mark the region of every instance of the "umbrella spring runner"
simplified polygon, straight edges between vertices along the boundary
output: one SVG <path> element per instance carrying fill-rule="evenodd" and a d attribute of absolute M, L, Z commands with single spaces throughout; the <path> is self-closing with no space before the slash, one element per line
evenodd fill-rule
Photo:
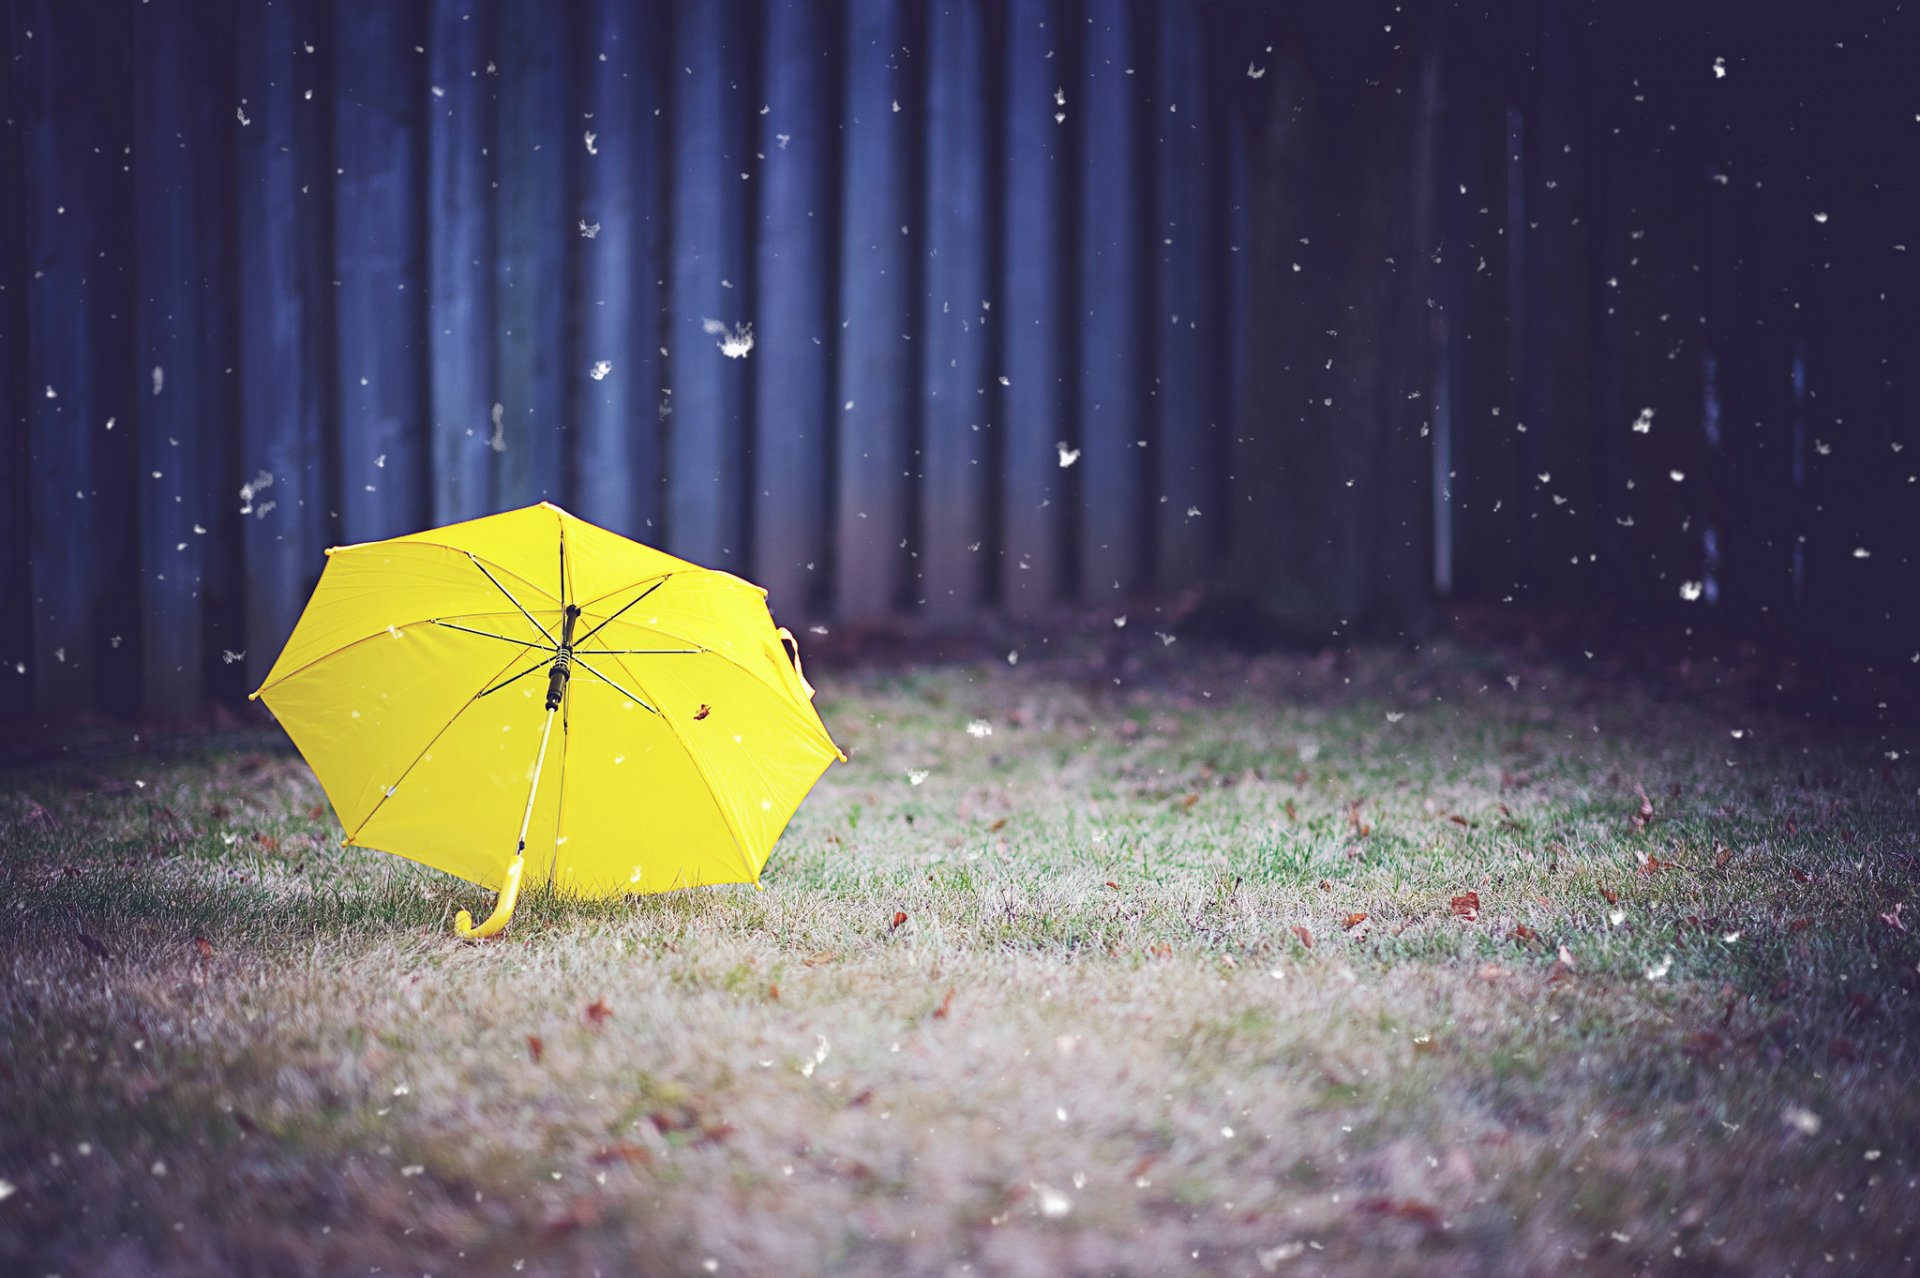
<path fill-rule="evenodd" d="M 570 604 L 565 610 L 561 639 L 550 671 L 545 706 L 546 714 L 514 858 L 506 870 L 495 909 L 488 918 L 476 926 L 467 910 L 458 911 L 454 931 L 463 938 L 485 939 L 503 930 L 511 919 L 515 907 L 523 869 L 527 836 L 538 791 L 541 771 L 549 743 L 554 714 L 561 707 L 572 664 L 572 636 L 581 609 Z"/>

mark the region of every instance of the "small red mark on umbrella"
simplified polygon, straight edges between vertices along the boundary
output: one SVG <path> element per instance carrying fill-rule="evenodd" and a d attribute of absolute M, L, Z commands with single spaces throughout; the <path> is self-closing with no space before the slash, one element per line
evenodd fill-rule
<path fill-rule="evenodd" d="M 711 711 L 711 707 L 703 702 L 692 718 L 696 720 L 703 720 L 707 718 Z"/>

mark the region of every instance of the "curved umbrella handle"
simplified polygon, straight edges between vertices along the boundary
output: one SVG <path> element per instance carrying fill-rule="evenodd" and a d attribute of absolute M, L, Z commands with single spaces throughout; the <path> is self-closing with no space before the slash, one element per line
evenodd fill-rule
<path fill-rule="evenodd" d="M 477 926 L 473 924 L 470 912 L 464 909 L 458 912 L 455 922 L 455 933 L 465 939 L 486 939 L 502 931 L 510 921 L 515 909 L 524 862 L 524 856 L 516 856 L 507 869 L 496 906 L 490 916 Z"/>

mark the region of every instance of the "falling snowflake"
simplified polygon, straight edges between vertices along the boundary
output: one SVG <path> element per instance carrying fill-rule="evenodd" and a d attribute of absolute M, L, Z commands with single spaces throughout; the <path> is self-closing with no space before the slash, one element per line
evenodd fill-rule
<path fill-rule="evenodd" d="M 602 380 L 611 372 L 612 366 L 609 360 L 599 360 L 594 363 L 590 370 L 590 376 L 597 381 Z"/>
<path fill-rule="evenodd" d="M 1056 1219 L 1065 1216 L 1071 1211 L 1072 1203 L 1069 1196 L 1057 1189 L 1039 1182 L 1031 1182 L 1038 1199 L 1040 1210 L 1043 1216 Z"/>
<path fill-rule="evenodd" d="M 1256 64 L 1250 61 L 1247 70 L 1247 74 L 1248 78 L 1256 80 L 1263 78 L 1267 71 L 1265 67 L 1257 67 Z"/>
<path fill-rule="evenodd" d="M 993 729 L 991 724 L 984 720 L 976 719 L 969 722 L 966 727 L 968 734 L 976 738 L 982 738 L 992 735 Z"/>
<path fill-rule="evenodd" d="M 1727 71 L 1724 57 L 1715 57 L 1712 68 L 1715 79 L 1720 79 L 1725 78 Z"/>
<path fill-rule="evenodd" d="M 244 127 L 250 125 L 251 121 L 245 112 L 244 107 L 236 107 L 236 117 L 240 125 Z"/>
<path fill-rule="evenodd" d="M 930 769 L 907 769 L 906 776 L 911 785 L 916 787 L 924 783 L 930 774 Z"/>
<path fill-rule="evenodd" d="M 1638 433 L 1650 433 L 1655 410 L 1651 407 L 1644 407 L 1632 425 L 1632 429 Z"/>
<path fill-rule="evenodd" d="M 1657 981 L 1665 977 L 1671 969 L 1673 956 L 1669 954 L 1662 959 L 1659 963 L 1645 971 L 1646 980 Z"/>
<path fill-rule="evenodd" d="M 1683 581 L 1680 586 L 1679 591 L 1681 598 L 1686 601 L 1691 602 L 1699 600 L 1703 592 L 1703 583 L 1695 581 Z"/>
<path fill-rule="evenodd" d="M 581 218 L 578 223 L 579 232 L 585 238 L 592 239 L 596 237 L 601 228 L 601 224 L 597 222 L 590 225 Z"/>
<path fill-rule="evenodd" d="M 584 141 L 586 149 L 589 155 L 597 155 L 598 153 L 596 142 L 598 136 L 594 131 L 588 130 L 584 132 Z"/>
<path fill-rule="evenodd" d="M 708 334 L 720 337 L 717 348 L 729 358 L 743 358 L 752 350 L 754 343 L 751 322 L 745 322 L 730 329 L 724 321 L 713 319 L 702 319 L 703 330 Z"/>
<path fill-rule="evenodd" d="M 1059 464 L 1060 468 L 1068 468 L 1075 464 L 1081 455 L 1081 449 L 1070 449 L 1064 441 L 1057 444 Z"/>
<path fill-rule="evenodd" d="M 151 371 L 152 393 L 157 396 L 162 392 L 164 381 L 164 369 L 157 365 Z"/>

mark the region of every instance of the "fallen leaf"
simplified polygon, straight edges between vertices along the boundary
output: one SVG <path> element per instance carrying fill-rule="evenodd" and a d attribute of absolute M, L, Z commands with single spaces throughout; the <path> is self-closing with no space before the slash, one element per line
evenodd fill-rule
<path fill-rule="evenodd" d="M 1688 1035 L 1681 1045 L 1681 1054 L 1697 1060 L 1709 1059 L 1720 1052 L 1725 1045 L 1725 1041 L 1721 1035 L 1711 1030 L 1701 1030 Z"/>
<path fill-rule="evenodd" d="M 1438 1209 L 1430 1204 L 1416 1200 L 1377 1197 L 1360 1200 L 1356 1205 L 1356 1211 L 1392 1216 L 1416 1222 L 1430 1229 L 1440 1229 L 1444 1222 Z"/>
<path fill-rule="evenodd" d="M 1471 824 L 1468 819 L 1461 815 L 1453 814 L 1448 819 L 1452 822 L 1464 828 L 1470 828 Z"/>
<path fill-rule="evenodd" d="M 1636 832 L 1644 829 L 1650 822 L 1654 814 L 1652 806 L 1643 787 L 1636 785 L 1636 790 L 1641 800 L 1639 808 L 1629 819 L 1630 827 Z"/>
<path fill-rule="evenodd" d="M 818 951 L 808 956 L 802 960 L 804 966 L 815 967 L 833 961 L 837 956 L 836 952 L 828 951 Z"/>
<path fill-rule="evenodd" d="M 603 1024 L 612 1014 L 612 1009 L 602 1000 L 597 1000 L 585 1009 L 585 1014 L 590 1024 L 597 1027 Z"/>
<path fill-rule="evenodd" d="M 1605 900 L 1610 904 L 1618 904 L 1618 897 L 1616 893 L 1607 889 L 1603 889 L 1602 894 Z"/>
<path fill-rule="evenodd" d="M 1286 801 L 1284 810 L 1289 821 L 1296 821 L 1298 815 L 1296 805 L 1294 801 L 1290 799 Z"/>
<path fill-rule="evenodd" d="M 1116 882 L 1112 881 L 1106 881 L 1105 886 L 1111 889 L 1118 890 L 1120 889 L 1120 885 Z"/>
<path fill-rule="evenodd" d="M 997 832 L 1003 829 L 1008 823 L 1008 818 L 1002 817 L 992 822 L 989 828 L 990 832 Z"/>
<path fill-rule="evenodd" d="M 1785 832 L 1789 835 L 1796 835 L 1798 831 L 1798 824 L 1797 817 L 1790 812 L 1785 819 Z"/>
<path fill-rule="evenodd" d="M 1811 919 L 1805 916 L 1794 918 L 1788 925 L 1788 930 L 1790 934 L 1804 931 L 1812 926 Z"/>
<path fill-rule="evenodd" d="M 956 987 L 950 986 L 942 1000 L 932 1014 L 935 1019 L 946 1019 L 949 1015 L 951 1006 L 955 993 Z"/>
<path fill-rule="evenodd" d="M 711 709 L 709 705 L 702 703 L 692 718 L 696 720 L 705 720 L 709 715 Z"/>
<path fill-rule="evenodd" d="M 1905 924 L 1900 918 L 1905 902 L 1895 904 L 1891 912 L 1883 912 L 1878 915 L 1882 922 L 1904 932 L 1908 930 Z"/>
<path fill-rule="evenodd" d="M 1450 903 L 1451 912 L 1469 921 L 1477 920 L 1480 909 L 1480 900 L 1476 891 L 1470 890 L 1462 894 L 1452 897 Z"/>
<path fill-rule="evenodd" d="M 592 1161 L 598 1164 L 605 1165 L 621 1162 L 648 1164 L 652 1162 L 652 1153 L 642 1146 L 622 1142 L 599 1149 L 592 1157 Z"/>
<path fill-rule="evenodd" d="M 1715 869 L 1722 869 L 1731 861 L 1733 853 L 1722 844 L 1717 850 L 1714 862 Z"/>
<path fill-rule="evenodd" d="M 1171 943 L 1161 942 L 1150 947 L 1147 952 L 1150 958 L 1170 958 L 1172 953 Z"/>
<path fill-rule="evenodd" d="M 541 1062 L 544 1051 L 544 1045 L 542 1039 L 536 1035 L 527 1035 L 525 1040 L 531 1061 L 537 1064 Z"/>
<path fill-rule="evenodd" d="M 1558 946 L 1557 962 L 1570 970 L 1576 967 L 1575 959 L 1566 945 L 1562 944 Z"/>
<path fill-rule="evenodd" d="M 76 930 L 76 937 L 81 946 L 97 958 L 105 960 L 113 957 L 112 953 L 104 943 L 84 931 Z"/>
<path fill-rule="evenodd" d="M 1189 793 L 1184 798 L 1179 801 L 1179 806 L 1184 810 L 1191 810 L 1197 803 L 1200 796 L 1196 793 Z"/>
<path fill-rule="evenodd" d="M 192 940 L 202 959 L 211 959 L 214 953 L 213 948 L 208 940 L 203 937 L 196 936 Z"/>
<path fill-rule="evenodd" d="M 1512 939 L 1525 943 L 1538 939 L 1538 932 L 1523 923 L 1515 926 L 1511 934 Z"/>
<path fill-rule="evenodd" d="M 1505 969 L 1494 963 L 1485 963 L 1479 971 L 1480 979 L 1490 982 L 1494 982 L 1504 978 L 1507 974 Z"/>
<path fill-rule="evenodd" d="M 1365 922 L 1369 916 L 1366 912 L 1355 912 L 1346 915 L 1341 925 L 1344 930 L 1350 930 Z"/>
<path fill-rule="evenodd" d="M 1309 949 L 1313 947 L 1313 939 L 1311 931 L 1306 926 L 1294 925 L 1291 930 L 1304 946 Z"/>
<path fill-rule="evenodd" d="M 1836 1037 L 1829 1045 L 1828 1054 L 1829 1060 L 1839 1062 L 1850 1062 L 1858 1060 L 1859 1054 L 1857 1047 L 1850 1039 L 1843 1037 Z"/>
<path fill-rule="evenodd" d="M 896 930 L 907 921 L 909 915 L 904 911 L 896 911 L 892 918 L 890 926 L 890 930 Z"/>

